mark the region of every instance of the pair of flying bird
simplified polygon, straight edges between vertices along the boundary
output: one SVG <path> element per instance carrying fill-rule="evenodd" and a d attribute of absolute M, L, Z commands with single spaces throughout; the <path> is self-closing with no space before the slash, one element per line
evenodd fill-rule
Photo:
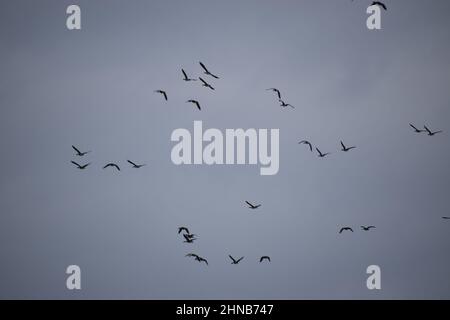
<path fill-rule="evenodd" d="M 341 140 L 340 143 L 342 148 L 341 151 L 346 152 L 356 148 L 356 146 L 353 146 L 349 147 L 345 146 L 343 142 Z M 313 151 L 313 147 L 311 143 L 310 142 L 306 140 L 303 140 L 298 143 L 299 144 L 304 144 L 309 146 L 311 152 Z M 332 153 L 327 152 L 329 153 L 322 153 L 317 147 L 315 148 L 318 153 L 319 158 L 323 158 Z"/>
<path fill-rule="evenodd" d="M 265 90 L 270 91 L 272 91 L 276 93 L 281 107 L 288 107 L 288 106 L 294 109 L 295 108 L 294 106 L 290 104 L 285 102 L 281 97 L 281 92 L 276 88 L 270 88 Z"/>
<path fill-rule="evenodd" d="M 231 264 L 236 264 L 234 265 L 240 264 L 238 263 L 244 259 L 244 257 L 242 257 L 238 259 L 236 259 L 230 255 L 229 254 L 229 258 L 232 260 Z M 270 263 L 271 261 L 271 260 L 269 256 L 263 256 L 261 257 L 260 257 L 259 261 L 260 263 L 264 261 L 265 260 L 269 261 Z"/>
<path fill-rule="evenodd" d="M 342 227 L 339 232 L 339 234 L 340 234 L 345 231 L 349 231 L 353 232 L 353 229 L 350 227 Z M 369 230 L 377 227 L 374 226 L 361 226 L 361 229 L 365 231 L 371 231 Z"/>
<path fill-rule="evenodd" d="M 410 128 L 411 126 L 416 133 L 428 132 L 426 133 L 430 136 L 433 136 L 439 133 L 440 133 L 444 132 L 442 130 L 438 131 L 431 131 L 428 127 L 424 125 L 424 129 L 418 129 L 417 127 L 410 123 Z"/>
<path fill-rule="evenodd" d="M 188 229 L 187 227 L 179 227 L 178 229 L 178 233 L 179 235 L 182 231 L 184 233 L 182 234 L 185 239 L 183 242 L 188 243 L 193 243 L 195 239 L 196 240 L 197 240 L 196 236 L 198 235 L 194 234 L 191 234 Z"/>

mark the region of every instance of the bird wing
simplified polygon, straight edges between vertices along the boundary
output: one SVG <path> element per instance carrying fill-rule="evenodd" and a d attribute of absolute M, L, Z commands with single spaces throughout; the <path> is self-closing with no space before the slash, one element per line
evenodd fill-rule
<path fill-rule="evenodd" d="M 199 62 L 199 63 L 204 70 L 205 72 L 209 72 L 205 65 L 201 62 Z"/>
<path fill-rule="evenodd" d="M 194 105 L 195 103 L 197 107 L 200 111 L 201 109 L 200 105 L 198 101 L 193 101 Z"/>
<path fill-rule="evenodd" d="M 78 167 L 81 167 L 79 164 L 74 161 L 72 161 L 70 162 Z"/>
<path fill-rule="evenodd" d="M 253 205 L 247 201 L 245 201 L 249 206 L 253 207 L 255 205 Z"/>
<path fill-rule="evenodd" d="M 78 154 L 82 154 L 81 153 L 76 147 L 72 145 L 72 147 Z"/>
<path fill-rule="evenodd" d="M 281 94 L 279 90 L 278 89 L 274 89 L 274 90 L 277 94 L 278 98 L 281 99 Z"/>
<path fill-rule="evenodd" d="M 234 262 L 236 262 L 236 260 L 230 255 L 229 254 L 230 259 Z"/>
<path fill-rule="evenodd" d="M 138 166 L 136 164 L 129 160 L 126 161 L 134 166 Z"/>
<path fill-rule="evenodd" d="M 316 149 L 320 156 L 321 155 L 322 155 L 321 151 L 316 147 Z"/>
<path fill-rule="evenodd" d="M 417 131 L 421 131 L 415 127 L 415 126 L 410 123 L 409 125 L 415 130 Z"/>
<path fill-rule="evenodd" d="M 186 72 L 185 73 L 184 69 L 181 69 L 183 74 L 186 80 L 187 79 L 188 79 Z"/>
<path fill-rule="evenodd" d="M 168 99 L 167 95 L 165 91 L 162 91 L 162 93 L 166 101 L 168 100 Z"/>
<path fill-rule="evenodd" d="M 346 148 L 342 141 L 340 141 L 341 145 L 343 149 L 347 149 Z"/>
<path fill-rule="evenodd" d="M 200 77 L 199 76 L 199 80 L 205 85 L 209 85 L 208 84 L 205 80 Z"/>
<path fill-rule="evenodd" d="M 116 169 L 120 171 L 120 169 L 118 165 L 114 164 L 112 165 L 116 168 L 118 168 Z"/>
<path fill-rule="evenodd" d="M 424 126 L 425 130 L 429 133 L 431 134 L 432 132 L 426 127 L 428 126 Z"/>
<path fill-rule="evenodd" d="M 237 260 L 237 264 L 238 263 L 245 257 L 241 257 L 241 258 Z"/>

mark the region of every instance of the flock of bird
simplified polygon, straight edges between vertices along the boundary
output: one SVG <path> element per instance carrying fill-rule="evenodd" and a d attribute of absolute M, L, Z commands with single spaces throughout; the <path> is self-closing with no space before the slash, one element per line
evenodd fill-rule
<path fill-rule="evenodd" d="M 181 71 L 183 81 L 188 82 L 201 81 L 201 86 L 212 90 L 216 89 L 202 77 L 194 78 L 189 77 L 185 70 L 182 67 Z M 182 234 L 185 243 L 191 244 L 198 239 L 197 235 L 190 232 L 187 227 L 178 227 L 178 234 Z M 324 158 L 331 154 L 331 152 L 322 152 L 318 147 L 314 147 L 310 141 L 306 140 L 302 140 L 297 144 L 305 145 L 309 148 L 310 152 L 316 151 L 319 158 Z M 295 109 L 293 105 L 285 102 L 279 89 L 273 87 L 265 90 L 274 92 L 281 107 L 285 108 L 288 107 Z M 425 124 L 421 130 L 411 123 L 408 125 L 413 129 L 415 133 L 425 133 L 430 137 L 443 132 L 441 131 L 432 131 Z M 190 252 L 184 256 L 191 258 L 198 262 L 203 262 L 209 266 L 208 260 L 195 253 Z M 217 75 L 213 74 L 202 62 L 198 62 L 203 71 L 203 74 L 215 79 L 220 79 Z M 356 148 L 356 146 L 346 146 L 342 140 L 340 142 L 340 151 L 344 152 L 348 152 Z M 158 89 L 153 92 L 161 95 L 165 101 L 168 101 L 168 95 L 166 90 Z M 198 110 L 202 110 L 199 100 L 194 99 L 190 99 L 185 102 L 190 103 L 194 105 Z M 80 164 L 75 161 L 71 161 L 79 170 L 84 170 L 92 163 Z M 248 201 L 244 201 L 250 210 L 255 210 L 261 207 L 261 204 L 254 204 Z M 92 151 L 81 152 L 77 147 L 72 146 L 78 157 L 83 157 Z M 231 255 L 228 255 L 233 265 L 239 264 L 244 258 L 243 256 L 237 259 Z M 114 168 L 119 171 L 121 170 L 117 164 L 111 162 L 103 166 L 103 169 L 110 168 Z M 137 164 L 128 159 L 127 161 L 134 169 L 139 169 L 147 164 Z M 349 226 L 345 226 L 340 228 L 338 233 L 341 234 L 345 231 L 354 232 L 353 228 Z M 366 232 L 377 227 L 370 225 L 368 226 L 360 226 L 361 230 Z M 378 1 L 374 1 L 371 5 L 377 5 L 387 10 L 386 5 Z M 259 262 L 267 261 L 271 262 L 270 256 L 260 256 Z M 442 219 L 450 220 L 450 217 L 444 216 Z"/>

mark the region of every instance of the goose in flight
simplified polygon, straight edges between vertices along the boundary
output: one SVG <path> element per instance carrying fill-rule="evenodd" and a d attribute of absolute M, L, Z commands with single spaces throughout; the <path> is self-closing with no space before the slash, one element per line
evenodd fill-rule
<path fill-rule="evenodd" d="M 84 164 L 86 165 L 81 165 L 75 162 L 76 161 L 72 161 L 70 162 L 78 167 L 78 169 L 83 170 L 87 168 L 90 164 L 91 163 Z"/>
<path fill-rule="evenodd" d="M 381 7 L 385 10 L 387 10 L 387 8 L 385 4 L 379 1 L 373 1 L 372 3 L 372 7 L 373 5 L 377 5 Z"/>
<path fill-rule="evenodd" d="M 355 149 L 356 147 L 354 146 L 350 147 L 346 147 L 342 141 L 340 141 L 340 143 L 342 147 L 341 151 L 346 152 L 350 151 L 351 149 Z"/>
<path fill-rule="evenodd" d="M 184 231 L 185 233 L 190 234 L 190 233 L 187 227 L 179 227 L 178 230 L 178 234 L 179 234 Z"/>
<path fill-rule="evenodd" d="M 250 209 L 256 209 L 260 207 L 261 205 L 262 204 L 254 205 L 247 201 L 245 201 L 247 205 L 248 205 Z"/>
<path fill-rule="evenodd" d="M 184 77 L 183 80 L 186 81 L 197 81 L 197 79 L 189 78 L 186 73 L 184 69 L 181 69 Z"/>
<path fill-rule="evenodd" d="M 279 100 L 281 100 L 281 94 L 279 90 L 275 88 L 270 88 L 265 90 L 270 91 L 272 91 L 276 93 L 278 97 Z"/>
<path fill-rule="evenodd" d="M 129 160 L 126 161 L 131 164 L 133 167 L 133 168 L 137 168 L 137 169 L 142 167 L 147 165 L 145 164 L 136 164 L 133 162 Z"/>
<path fill-rule="evenodd" d="M 318 153 L 318 157 L 323 158 L 330 154 L 331 153 L 322 153 L 317 147 L 316 150 Z"/>
<path fill-rule="evenodd" d="M 294 109 L 295 109 L 295 107 L 288 103 L 285 103 L 283 100 L 279 99 L 280 105 L 282 107 L 286 107 L 288 106 Z"/>
<path fill-rule="evenodd" d="M 188 236 L 187 234 L 183 234 L 183 236 L 185 239 L 186 240 L 182 242 L 189 243 L 193 243 L 195 239 L 196 241 L 197 239 L 198 238 Z"/>
<path fill-rule="evenodd" d="M 424 127 L 426 131 L 427 131 L 429 136 L 434 136 L 435 134 L 442 133 L 442 131 L 437 131 L 433 132 L 429 130 L 425 125 Z"/>
<path fill-rule="evenodd" d="M 202 62 L 199 62 L 200 66 L 203 68 L 204 72 L 204 74 L 211 76 L 217 79 L 219 79 L 219 77 L 211 73 Z"/>
<path fill-rule="evenodd" d="M 106 164 L 103 168 L 104 169 L 109 167 L 113 167 L 116 168 L 119 172 L 120 170 L 120 169 L 118 165 L 114 163 L 110 163 Z"/>
<path fill-rule="evenodd" d="M 200 77 L 199 76 L 199 80 L 202 82 L 202 86 L 209 88 L 212 90 L 215 90 L 214 87 L 213 87 L 209 84 L 203 79 Z"/>
<path fill-rule="evenodd" d="M 412 127 L 416 133 L 421 133 L 426 131 L 427 130 L 419 129 L 412 124 L 410 122 L 409 126 L 410 124 L 410 127 Z"/>
<path fill-rule="evenodd" d="M 271 260 L 269 256 L 262 256 L 259 261 L 260 263 L 265 260 L 269 260 L 267 261 L 271 262 Z"/>
<path fill-rule="evenodd" d="M 340 234 L 344 231 L 349 231 L 353 232 L 353 229 L 349 227 L 344 227 L 340 229 L 339 234 Z"/>
<path fill-rule="evenodd" d="M 311 152 L 313 151 L 312 149 L 312 145 L 309 141 L 305 140 L 301 141 L 297 144 L 305 144 L 309 146 Z"/>
<path fill-rule="evenodd" d="M 91 152 L 92 151 L 81 152 L 79 149 L 72 145 L 72 147 L 76 152 L 77 154 L 75 155 L 79 156 L 83 156 Z"/>
<path fill-rule="evenodd" d="M 368 231 L 373 228 L 377 228 L 374 226 L 361 226 L 361 229 L 365 231 Z"/>
<path fill-rule="evenodd" d="M 167 101 L 168 100 L 167 93 L 165 91 L 161 90 L 156 90 L 153 92 L 158 93 L 159 93 L 163 95 L 165 100 Z"/>
<path fill-rule="evenodd" d="M 199 102 L 196 100 L 191 99 L 191 100 L 186 101 L 186 103 L 191 103 L 195 104 L 198 109 L 201 110 L 201 108 Z"/>
<path fill-rule="evenodd" d="M 232 261 L 231 265 L 232 264 L 237 264 L 245 257 L 242 257 L 237 260 L 235 260 L 230 254 L 229 257 Z"/>

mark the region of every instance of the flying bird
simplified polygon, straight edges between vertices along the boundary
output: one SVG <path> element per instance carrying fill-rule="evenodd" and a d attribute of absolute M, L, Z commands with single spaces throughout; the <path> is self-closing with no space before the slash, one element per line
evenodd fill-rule
<path fill-rule="evenodd" d="M 437 131 L 433 132 L 429 130 L 425 125 L 424 127 L 426 131 L 427 131 L 429 136 L 434 136 L 435 134 L 442 133 L 442 131 Z"/>
<path fill-rule="evenodd" d="M 241 259 L 235 260 L 230 254 L 229 256 L 232 261 L 231 265 L 232 264 L 238 264 L 244 257 L 239 258 Z"/>
<path fill-rule="evenodd" d="M 354 146 L 350 147 L 346 147 L 342 141 L 340 141 L 340 143 L 342 147 L 341 151 L 346 152 L 350 151 L 351 149 L 355 149 L 356 147 Z"/>
<path fill-rule="evenodd" d="M 185 233 L 190 234 L 189 230 L 187 229 L 189 228 L 183 227 L 179 227 L 178 230 L 178 234 L 179 234 L 184 231 Z"/>
<path fill-rule="evenodd" d="M 184 69 L 181 69 L 184 77 L 183 80 L 186 81 L 197 81 L 197 79 L 189 78 L 186 73 Z"/>
<path fill-rule="evenodd" d="M 309 146 L 311 152 L 313 151 L 312 149 L 312 145 L 309 141 L 305 140 L 301 141 L 297 144 L 305 144 Z"/>
<path fill-rule="evenodd" d="M 203 68 L 204 72 L 204 74 L 211 76 L 217 79 L 219 79 L 219 77 L 211 73 L 202 62 L 199 62 L 200 66 Z"/>
<path fill-rule="evenodd" d="M 156 90 L 153 92 L 158 93 L 159 93 L 163 95 L 165 100 L 167 101 L 168 100 L 167 93 L 165 91 L 161 90 Z"/>
<path fill-rule="evenodd" d="M 353 229 L 349 227 L 344 227 L 342 228 L 341 228 L 339 232 L 340 234 L 344 231 L 349 231 L 353 232 Z"/>
<path fill-rule="evenodd" d="M 198 236 L 195 234 L 191 234 L 187 233 L 187 234 L 182 235 L 186 237 L 184 238 L 194 239 L 198 239 L 194 237 Z"/>
<path fill-rule="evenodd" d="M 118 165 L 114 163 L 110 163 L 106 164 L 103 168 L 104 169 L 109 167 L 113 167 L 116 168 L 119 172 L 120 170 L 120 169 Z"/>
<path fill-rule="evenodd" d="M 278 97 L 279 100 L 281 100 L 281 94 L 279 90 L 275 88 L 270 88 L 265 90 L 270 91 L 272 91 L 276 93 Z"/>
<path fill-rule="evenodd" d="M 375 5 L 381 6 L 384 10 L 387 10 L 387 8 L 385 4 L 381 2 L 377 1 L 373 1 L 372 4 L 372 6 Z"/>
<path fill-rule="evenodd" d="M 269 256 L 262 256 L 259 261 L 260 263 L 265 260 L 269 260 L 267 261 L 271 262 L 271 260 Z"/>
<path fill-rule="evenodd" d="M 450 217 L 444 216 L 445 217 L 441 217 L 443 218 L 441 219 L 450 220 Z"/>
<path fill-rule="evenodd" d="M 421 133 L 426 131 L 427 130 L 422 130 L 417 128 L 412 124 L 410 123 L 409 125 L 413 128 L 416 133 Z"/>
<path fill-rule="evenodd" d="M 182 242 L 189 243 L 193 243 L 195 239 L 196 241 L 197 239 L 198 238 L 188 236 L 187 234 L 183 234 L 183 236 L 185 239 L 186 240 Z"/>
<path fill-rule="evenodd" d="M 195 104 L 198 109 L 201 110 L 201 108 L 199 102 L 196 100 L 191 100 L 193 99 L 186 101 L 186 103 L 191 103 Z"/>
<path fill-rule="evenodd" d="M 247 201 L 245 201 L 247 205 L 248 205 L 250 209 L 256 209 L 260 207 L 261 205 L 262 204 L 254 205 Z"/>
<path fill-rule="evenodd" d="M 196 257 L 194 258 L 200 257 L 198 255 L 193 253 L 188 253 L 190 254 L 186 254 L 185 257 Z"/>
<path fill-rule="evenodd" d="M 84 164 L 86 165 L 81 165 L 75 162 L 76 161 L 72 161 L 70 162 L 78 167 L 78 169 L 83 170 L 87 168 L 90 164 L 91 163 Z"/>
<path fill-rule="evenodd" d="M 365 231 L 368 231 L 373 228 L 377 228 L 374 226 L 366 226 L 368 227 L 364 226 L 361 226 L 361 229 Z"/>
<path fill-rule="evenodd" d="M 286 107 L 288 106 L 294 109 L 295 109 L 295 107 L 288 103 L 285 103 L 283 100 L 279 99 L 280 105 L 282 107 Z"/>
<path fill-rule="evenodd" d="M 200 77 L 199 76 L 199 80 L 203 83 L 202 86 L 209 88 L 212 90 L 215 90 L 214 87 L 213 87 L 209 84 L 203 79 Z"/>
<path fill-rule="evenodd" d="M 91 152 L 92 151 L 81 152 L 79 149 L 72 145 L 72 148 L 76 151 L 77 155 L 78 156 L 82 156 L 86 155 L 86 154 Z"/>
<path fill-rule="evenodd" d="M 322 153 L 317 147 L 316 150 L 318 153 L 318 157 L 323 158 L 330 154 L 331 153 Z"/>
<path fill-rule="evenodd" d="M 133 168 L 137 168 L 137 169 L 142 167 L 146 165 L 147 164 L 136 164 L 133 162 L 129 160 L 126 161 L 131 164 L 133 167 Z"/>

